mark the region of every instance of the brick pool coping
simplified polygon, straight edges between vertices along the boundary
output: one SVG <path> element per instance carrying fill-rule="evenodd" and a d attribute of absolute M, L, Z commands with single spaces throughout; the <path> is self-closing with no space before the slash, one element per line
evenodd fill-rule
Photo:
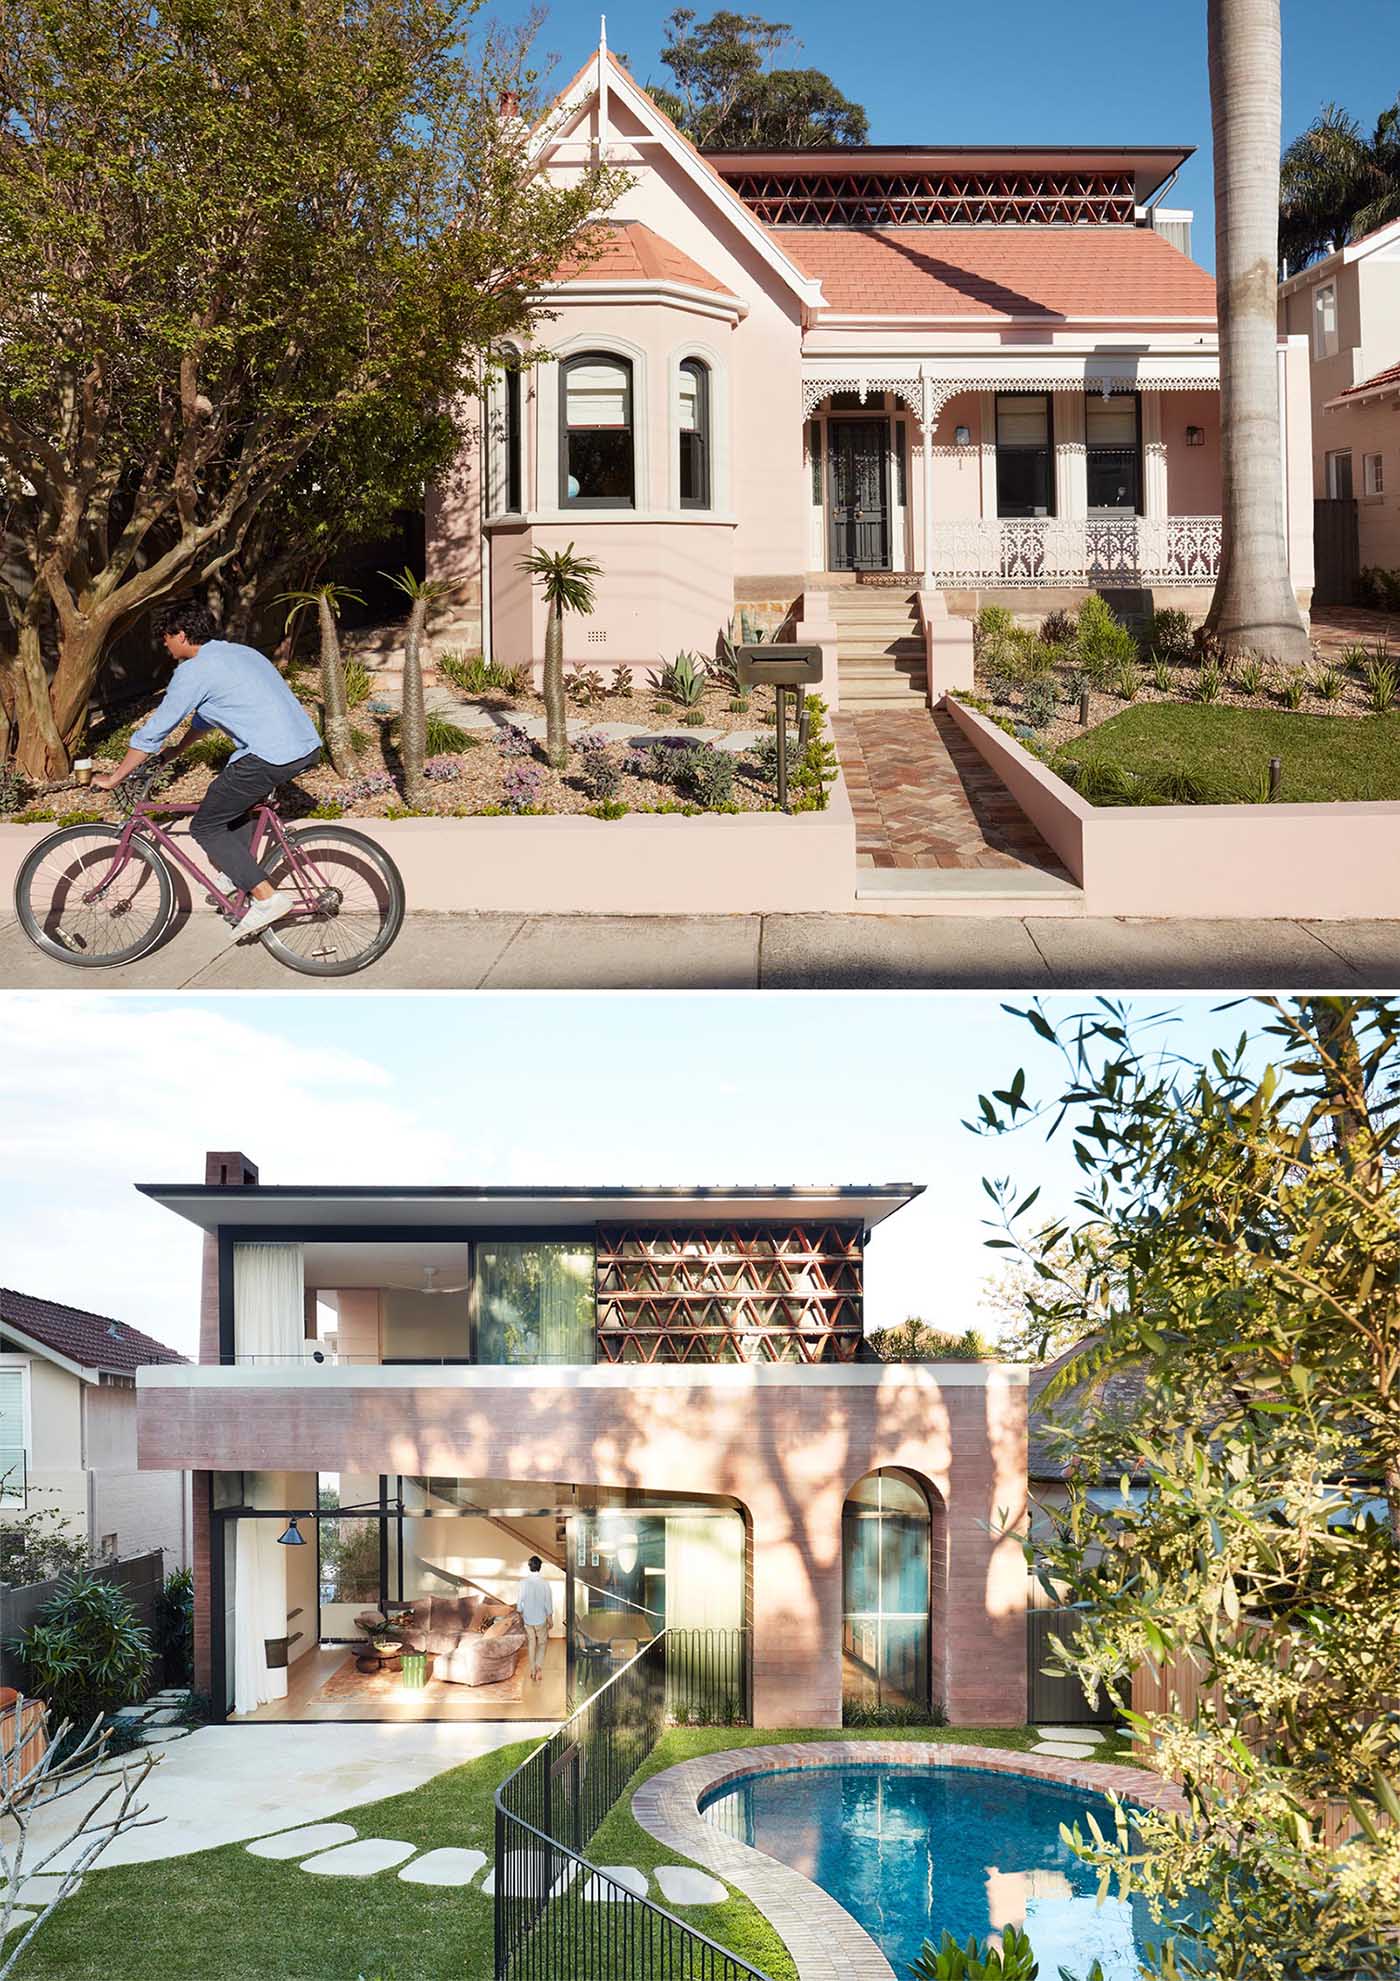
<path fill-rule="evenodd" d="M 897 1981 L 892 1968 L 869 1935 L 833 1897 L 801 1873 L 705 1822 L 697 1806 L 708 1793 L 753 1773 L 822 1768 L 841 1762 L 956 1767 L 1005 1773 L 1127 1797 L 1142 1805 L 1165 1810 L 1184 1810 L 1185 1800 L 1174 1786 L 1141 1769 L 1117 1764 L 1080 1761 L 967 1744 L 883 1740 L 778 1744 L 720 1751 L 680 1763 L 653 1776 L 635 1791 L 631 1805 L 634 1818 L 655 1840 L 715 1873 L 754 1901 L 784 1942 L 803 1981 Z"/>

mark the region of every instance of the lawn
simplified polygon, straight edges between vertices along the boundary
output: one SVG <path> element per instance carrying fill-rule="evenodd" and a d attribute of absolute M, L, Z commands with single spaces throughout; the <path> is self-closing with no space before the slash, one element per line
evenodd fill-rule
<path fill-rule="evenodd" d="M 1111 765 L 1135 773 L 1185 772 L 1199 779 L 1211 796 L 1225 801 L 1257 798 L 1272 757 L 1280 758 L 1282 773 L 1281 802 L 1400 799 L 1400 713 L 1381 716 L 1329 716 L 1200 704 L 1157 702 L 1133 706 L 1063 744 L 1053 760 L 1057 769 L 1067 761 Z"/>
<path fill-rule="evenodd" d="M 488 1981 L 492 1971 L 492 1903 L 477 1887 L 439 1888 L 403 1883 L 392 1870 L 367 1879 L 317 1879 L 295 1866 L 257 1858 L 235 1843 L 178 1859 L 90 1873 L 80 1894 L 57 1909 L 24 1958 L 24 1981 L 178 1981 L 379 1981 Z M 1030 1728 L 968 1731 L 946 1727 L 783 1731 L 730 1727 L 668 1730 L 594 1837 L 587 1853 L 594 1861 L 642 1866 L 685 1861 L 650 1838 L 630 1816 L 630 1792 L 647 1776 L 695 1755 L 758 1743 L 887 1738 L 957 1741 L 1024 1751 L 1036 1740 Z M 359 1835 L 401 1839 L 423 1847 L 473 1846 L 493 1855 L 493 1792 L 534 1744 L 517 1743 L 436 1777 L 412 1792 L 345 1811 Z M 795 1981 L 795 1972 L 772 1928 L 749 1900 L 735 1893 L 723 1906 L 685 1909 L 686 1919 L 778 1981 Z"/>

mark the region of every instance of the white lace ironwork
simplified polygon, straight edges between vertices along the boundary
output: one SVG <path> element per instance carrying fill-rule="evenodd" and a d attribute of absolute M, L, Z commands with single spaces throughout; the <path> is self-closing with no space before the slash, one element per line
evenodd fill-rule
<path fill-rule="evenodd" d="M 1001 587 L 1027 588 L 1067 584 L 1213 584 L 1219 569 L 1221 522 L 1219 516 L 1173 516 L 1169 517 L 990 519 L 935 522 L 932 529 L 933 577 L 937 588 Z"/>
<path fill-rule="evenodd" d="M 984 391 L 1027 391 L 1099 393 L 1104 396 L 1137 389 L 1154 392 L 1219 389 L 1218 368 L 1189 375 L 1136 377 L 1123 371 L 1074 377 L 1037 375 L 1013 371 L 958 379 L 912 374 L 882 374 L 853 367 L 820 377 L 808 376 L 802 380 L 803 418 L 808 418 L 834 392 L 855 391 L 863 402 L 872 393 L 892 392 L 907 406 L 921 426 L 936 421 L 947 402 L 963 394 Z"/>

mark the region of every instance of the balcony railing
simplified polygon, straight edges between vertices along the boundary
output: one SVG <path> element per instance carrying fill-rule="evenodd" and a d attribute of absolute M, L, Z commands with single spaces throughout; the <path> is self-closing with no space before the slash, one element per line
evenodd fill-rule
<path fill-rule="evenodd" d="M 1221 542 L 1221 517 L 1205 516 L 982 519 L 935 522 L 932 533 L 934 583 L 940 588 L 1008 587 L 1024 588 L 1072 585 L 1213 584 L 1218 573 Z"/>

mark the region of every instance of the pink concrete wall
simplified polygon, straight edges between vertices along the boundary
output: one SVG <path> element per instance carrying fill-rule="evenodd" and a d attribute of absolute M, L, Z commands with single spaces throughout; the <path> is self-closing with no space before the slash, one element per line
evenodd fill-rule
<path fill-rule="evenodd" d="M 585 1383 L 534 1371 L 528 1383 L 502 1381 L 500 1372 L 475 1368 L 465 1382 L 386 1384 L 349 1369 L 310 1385 L 251 1381 L 248 1371 L 203 1370 L 178 1385 L 140 1388 L 141 1464 L 263 1470 L 296 1465 L 320 1470 L 572 1482 L 649 1491 L 676 1487 L 736 1500 L 748 1516 L 753 1546 L 754 1719 L 759 1726 L 839 1725 L 841 1691 L 842 1503 L 853 1484 L 879 1466 L 902 1466 L 925 1480 L 943 1506 L 943 1598 L 935 1619 L 935 1682 L 954 1724 L 1021 1724 L 1025 1714 L 1025 1565 L 1002 1521 L 1020 1522 L 1026 1504 L 1025 1389 L 1019 1373 L 987 1370 L 941 1383 L 936 1369 L 891 1368 L 872 1381 L 838 1381 L 819 1369 L 783 1370 L 781 1381 L 754 1382 L 752 1370 L 705 1371 L 711 1382 L 678 1370 L 580 1371 Z"/>
<path fill-rule="evenodd" d="M 1161 428 L 1166 450 L 1168 512 L 1174 515 L 1216 515 L 1220 513 L 1220 399 L 1217 391 L 1162 393 L 1161 398 Z M 1188 447 L 1185 438 L 1187 426 L 1201 427 L 1206 435 L 1203 447 Z"/>

